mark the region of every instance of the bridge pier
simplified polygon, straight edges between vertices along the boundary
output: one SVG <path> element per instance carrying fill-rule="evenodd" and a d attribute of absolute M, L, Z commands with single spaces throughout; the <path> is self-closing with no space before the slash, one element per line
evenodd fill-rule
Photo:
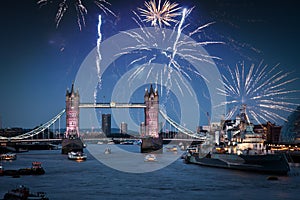
<path fill-rule="evenodd" d="M 150 137 L 146 138 L 142 138 L 141 149 L 141 153 L 163 153 L 163 138 L 161 137 L 156 138 Z"/>

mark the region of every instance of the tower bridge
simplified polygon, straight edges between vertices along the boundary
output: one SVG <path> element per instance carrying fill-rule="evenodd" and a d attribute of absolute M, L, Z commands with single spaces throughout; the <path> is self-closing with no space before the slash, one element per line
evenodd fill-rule
<path fill-rule="evenodd" d="M 153 89 L 152 85 L 150 86 L 150 90 L 146 89 L 144 96 L 144 103 L 120 103 L 116 102 L 104 103 L 80 103 L 79 91 L 74 91 L 74 84 L 72 84 L 72 88 L 66 92 L 66 108 L 64 109 L 52 119 L 33 130 L 17 136 L 9 137 L 0 136 L 0 141 L 18 141 L 32 138 L 50 128 L 51 124 L 54 126 L 56 121 L 59 121 L 63 114 L 66 114 L 66 130 L 63 141 L 62 140 L 63 152 L 65 153 L 71 150 L 82 150 L 83 146 L 80 136 L 79 129 L 79 115 L 80 109 L 91 108 L 131 108 L 144 109 L 145 120 L 141 129 L 141 135 L 143 142 L 141 148 L 141 152 L 156 151 L 160 150 L 162 147 L 162 135 L 160 134 L 159 119 L 159 114 L 172 126 L 182 133 L 190 137 L 189 140 L 205 141 L 206 138 L 190 130 L 171 119 L 166 113 L 159 109 L 159 96 L 157 90 Z M 59 131 L 60 129 L 60 123 L 59 125 Z"/>

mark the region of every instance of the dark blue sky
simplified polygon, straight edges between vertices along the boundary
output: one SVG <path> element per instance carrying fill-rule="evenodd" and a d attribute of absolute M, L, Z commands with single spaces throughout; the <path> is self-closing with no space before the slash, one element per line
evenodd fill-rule
<path fill-rule="evenodd" d="M 97 26 L 98 14 L 102 14 L 101 10 L 96 7 L 92 0 L 82 0 L 88 10 L 86 17 L 86 26 L 80 31 L 77 25 L 76 13 L 71 3 L 58 28 L 56 28 L 54 20 L 59 1 L 53 0 L 53 3 L 40 8 L 34 0 L 1 0 L 0 17 L 1 26 L 0 75 L 0 115 L 2 122 L 2 127 L 15 127 L 32 128 L 49 120 L 65 107 L 65 98 L 66 88 L 70 87 L 83 60 L 96 45 L 97 37 Z M 234 66 L 237 62 L 244 61 L 249 65 L 253 63 L 257 64 L 263 59 L 265 63 L 272 66 L 279 63 L 283 70 L 293 71 L 292 77 L 300 77 L 300 60 L 298 47 L 300 43 L 300 3 L 296 1 L 258 0 L 199 0 L 176 1 L 181 5 L 189 8 L 195 6 L 194 10 L 188 20 L 190 27 L 195 27 L 212 21 L 217 22 L 205 30 L 205 39 L 212 39 L 216 41 L 223 41 L 226 45 L 207 47 L 207 51 L 211 54 L 223 59 L 217 63 L 221 71 L 223 66 Z M 121 31 L 137 27 L 132 18 L 132 10 L 143 6 L 143 1 L 138 0 L 124 1 L 109 0 L 112 5 L 108 7 L 118 15 L 117 19 L 111 15 L 103 15 L 103 23 L 102 27 L 104 40 Z M 299 89 L 299 79 L 289 86 L 288 90 Z"/>

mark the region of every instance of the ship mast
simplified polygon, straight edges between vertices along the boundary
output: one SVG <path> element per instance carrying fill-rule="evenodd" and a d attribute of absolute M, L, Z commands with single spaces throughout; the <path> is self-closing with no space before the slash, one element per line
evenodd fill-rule
<path fill-rule="evenodd" d="M 241 117 L 242 121 L 243 120 L 248 124 L 250 124 L 250 121 L 246 111 L 246 107 L 247 105 L 246 104 L 242 104 L 240 111 Z"/>

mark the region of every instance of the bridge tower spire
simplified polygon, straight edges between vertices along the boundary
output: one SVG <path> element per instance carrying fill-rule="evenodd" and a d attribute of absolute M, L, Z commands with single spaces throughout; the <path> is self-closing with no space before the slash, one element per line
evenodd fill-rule
<path fill-rule="evenodd" d="M 79 102 L 80 98 L 78 89 L 76 92 L 74 89 L 74 83 L 72 83 L 72 87 L 70 91 L 67 88 L 66 97 L 66 138 L 79 138 Z"/>

